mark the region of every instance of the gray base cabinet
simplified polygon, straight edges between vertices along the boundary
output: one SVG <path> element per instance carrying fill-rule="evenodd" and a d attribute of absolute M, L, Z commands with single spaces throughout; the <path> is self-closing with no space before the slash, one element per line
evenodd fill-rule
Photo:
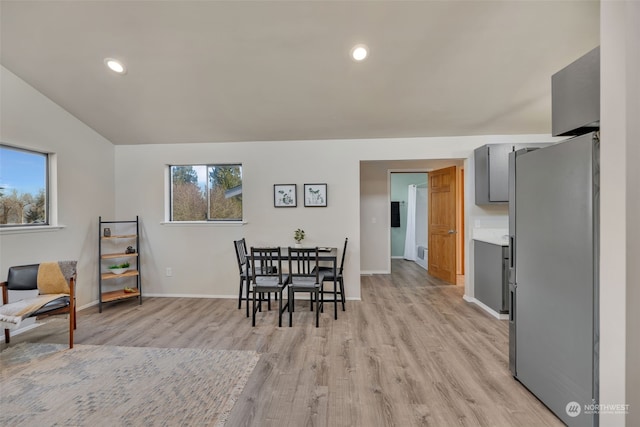
<path fill-rule="evenodd" d="M 474 240 L 474 294 L 475 298 L 498 313 L 508 313 L 509 309 L 508 298 L 509 294 L 508 289 L 508 246 L 503 246 L 482 241 Z"/>

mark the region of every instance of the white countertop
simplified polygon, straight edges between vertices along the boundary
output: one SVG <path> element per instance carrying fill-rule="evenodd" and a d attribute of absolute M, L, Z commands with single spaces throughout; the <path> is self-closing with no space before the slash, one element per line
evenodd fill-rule
<path fill-rule="evenodd" d="M 475 240 L 484 242 L 501 246 L 507 246 L 509 245 L 508 238 L 495 238 L 489 237 L 477 238 L 477 237 L 472 240 Z"/>
<path fill-rule="evenodd" d="M 472 231 L 472 239 L 482 241 L 484 242 L 501 246 L 508 246 L 508 229 L 498 228 L 473 228 Z"/>

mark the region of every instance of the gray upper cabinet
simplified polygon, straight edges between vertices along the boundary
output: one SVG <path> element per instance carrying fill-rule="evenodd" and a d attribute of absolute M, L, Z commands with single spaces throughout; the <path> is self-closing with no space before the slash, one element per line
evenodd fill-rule
<path fill-rule="evenodd" d="M 552 132 L 554 136 L 560 136 L 579 135 L 599 129 L 600 111 L 600 47 L 594 49 L 552 76 Z"/>
<path fill-rule="evenodd" d="M 474 151 L 475 169 L 475 201 L 477 205 L 483 205 L 497 203 L 508 203 L 508 157 L 514 146 L 513 144 L 489 144 L 478 148 Z"/>
<path fill-rule="evenodd" d="M 488 144 L 477 148 L 474 152 L 475 174 L 475 205 L 505 204 L 509 202 L 509 153 L 525 148 L 539 148 L 550 145 L 549 143 L 523 143 L 519 144 Z"/>

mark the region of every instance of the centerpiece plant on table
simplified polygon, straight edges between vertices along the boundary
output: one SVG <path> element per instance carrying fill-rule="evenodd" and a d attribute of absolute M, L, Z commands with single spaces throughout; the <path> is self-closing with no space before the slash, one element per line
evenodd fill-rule
<path fill-rule="evenodd" d="M 301 242 L 305 237 L 305 231 L 299 228 L 294 231 L 294 239 L 296 242 L 296 247 L 300 247 L 301 246 Z"/>

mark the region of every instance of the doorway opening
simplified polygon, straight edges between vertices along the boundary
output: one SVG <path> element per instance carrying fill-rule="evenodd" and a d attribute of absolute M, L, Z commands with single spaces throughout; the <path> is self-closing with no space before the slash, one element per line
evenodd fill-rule
<path fill-rule="evenodd" d="M 391 249 L 391 259 L 403 259 L 414 262 L 426 270 L 428 269 L 428 227 L 427 223 L 428 213 L 427 207 L 428 203 L 427 190 L 428 174 L 424 172 L 391 172 L 390 177 L 391 219 L 390 223 Z"/>
<path fill-rule="evenodd" d="M 360 162 L 360 253 L 361 275 L 392 274 L 392 262 L 397 265 L 407 262 L 413 263 L 412 270 L 419 274 L 424 273 L 426 277 L 431 273 L 412 261 L 404 261 L 404 250 L 395 248 L 404 248 L 404 243 L 393 243 L 394 250 L 392 255 L 392 231 L 406 239 L 406 234 L 392 230 L 396 227 L 391 227 L 391 211 L 390 207 L 392 201 L 401 201 L 397 196 L 391 197 L 391 175 L 399 176 L 406 173 L 418 173 L 427 178 L 412 183 L 417 185 L 431 180 L 431 173 L 446 167 L 457 166 L 460 170 L 464 169 L 465 159 L 429 159 L 425 160 L 415 159 L 413 160 L 373 160 Z M 459 239 L 459 271 L 463 273 L 464 259 L 464 242 L 463 232 L 455 236 Z M 425 259 L 429 256 L 433 248 L 428 243 L 428 238 L 425 247 Z M 461 179 L 459 185 L 460 201 L 464 196 L 464 192 Z M 402 222 L 407 222 L 403 212 L 400 217 Z M 461 220 L 461 225 L 456 229 L 463 230 L 464 225 Z M 404 210 L 408 206 L 405 198 Z M 405 184 L 404 193 L 408 191 Z M 417 242 L 416 250 L 421 242 Z"/>

